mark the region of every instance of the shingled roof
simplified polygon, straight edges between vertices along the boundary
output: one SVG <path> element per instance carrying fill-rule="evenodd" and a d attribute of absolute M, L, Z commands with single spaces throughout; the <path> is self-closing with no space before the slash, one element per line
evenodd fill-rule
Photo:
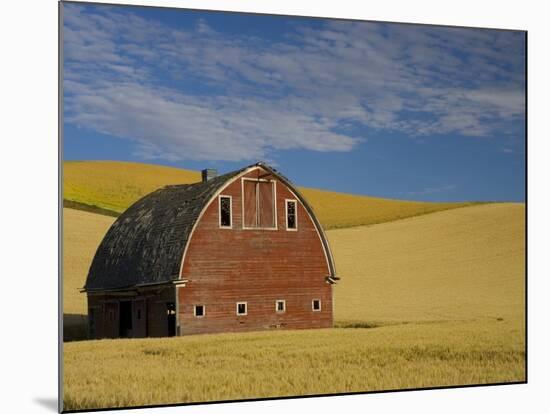
<path fill-rule="evenodd" d="M 184 250 L 196 221 L 210 199 L 232 178 L 255 166 L 260 166 L 275 175 L 283 182 L 291 187 L 311 215 L 317 228 L 322 235 L 321 239 L 327 253 L 331 274 L 329 278 L 330 284 L 336 280 L 334 265 L 328 244 L 321 225 L 307 202 L 285 176 L 263 163 L 259 162 L 241 169 L 199 183 L 166 186 L 147 195 L 136 202 L 120 215 L 108 231 L 101 243 L 92 262 L 84 289 L 88 291 L 96 291 L 126 288 L 171 282 L 179 280 L 179 272 Z"/>
<path fill-rule="evenodd" d="M 141 198 L 121 214 L 108 231 L 101 243 L 92 262 L 84 289 L 88 291 L 113 289 L 167 282 L 178 279 L 182 255 L 193 226 L 208 200 L 229 180 L 249 167 L 210 179 L 205 182 L 165 186 Z"/>

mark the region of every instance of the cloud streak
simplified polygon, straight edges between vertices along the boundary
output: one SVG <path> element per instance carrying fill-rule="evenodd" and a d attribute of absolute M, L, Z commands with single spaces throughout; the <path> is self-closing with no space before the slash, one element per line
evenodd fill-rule
<path fill-rule="evenodd" d="M 327 21 L 320 27 L 294 22 L 284 37 L 272 39 L 217 32 L 206 20 L 197 19 L 191 27 L 177 29 L 120 9 L 65 5 L 64 36 L 64 63 L 65 121 L 135 142 L 138 156 L 170 160 L 193 159 L 237 161 L 269 157 L 276 150 L 349 151 L 359 145 L 368 133 L 382 130 L 403 132 L 413 137 L 453 133 L 468 136 L 484 137 L 500 133 L 508 121 L 524 117 L 522 52 L 521 38 L 512 33 L 352 22 Z"/>
<path fill-rule="evenodd" d="M 453 190 L 456 189 L 456 185 L 450 184 L 449 185 L 445 185 L 440 187 L 427 187 L 417 191 L 403 192 L 399 193 L 402 195 L 411 196 L 422 196 L 443 193 L 448 192 Z"/>

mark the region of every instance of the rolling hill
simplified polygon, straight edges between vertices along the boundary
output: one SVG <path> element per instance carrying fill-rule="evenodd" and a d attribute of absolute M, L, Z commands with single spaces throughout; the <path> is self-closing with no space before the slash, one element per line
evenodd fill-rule
<path fill-rule="evenodd" d="M 337 273 L 342 279 L 335 287 L 335 319 L 341 323 L 362 322 L 398 322 L 469 319 L 474 318 L 505 318 L 522 315 L 524 305 L 525 231 L 525 208 L 523 204 L 499 203 L 461 208 L 376 225 L 326 231 L 336 262 Z M 83 285 L 95 251 L 114 218 L 82 211 L 64 208 L 64 312 L 71 314 L 86 314 L 85 295 L 77 292 Z"/>
<path fill-rule="evenodd" d="M 465 207 L 376 225 L 327 231 L 341 280 L 334 289 L 335 329 L 204 335 L 175 338 L 84 341 L 64 343 L 64 400 L 66 409 L 75 409 L 297 395 L 525 381 L 525 208 L 523 204 L 501 203 Z M 83 283 L 96 246 L 114 218 L 71 209 L 64 209 L 64 312 L 76 316 L 86 311 L 85 295 L 77 292 Z"/>
<path fill-rule="evenodd" d="M 64 194 L 65 206 L 110 215 L 118 215 L 139 198 L 160 187 L 171 184 L 193 183 L 200 180 L 200 172 L 156 165 L 113 161 L 64 161 Z M 474 203 L 437 203 L 396 200 L 340 193 L 307 188 L 299 188 L 312 206 L 325 229 L 339 228 L 380 223 L 413 216 L 470 205 Z"/>
<path fill-rule="evenodd" d="M 372 226 L 333 230 L 327 232 L 342 282 L 335 285 L 335 317 L 336 321 L 407 322 L 484 319 L 523 319 L 525 288 L 525 204 L 500 203 L 461 208 Z"/>

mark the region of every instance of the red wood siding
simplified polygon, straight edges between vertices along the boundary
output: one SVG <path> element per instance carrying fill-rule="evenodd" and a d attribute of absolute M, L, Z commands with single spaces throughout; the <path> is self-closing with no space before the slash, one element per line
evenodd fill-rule
<path fill-rule="evenodd" d="M 178 288 L 178 313 L 180 334 L 286 328 L 319 328 L 332 326 L 332 288 L 325 280 L 329 270 L 323 247 L 315 227 L 303 205 L 297 202 L 298 231 L 286 231 L 285 199 L 297 199 L 280 181 L 276 181 L 276 194 L 277 230 L 243 229 L 243 206 L 246 213 L 246 228 L 252 223 L 248 211 L 255 211 L 255 203 L 250 202 L 248 197 L 254 190 L 253 182 L 239 178 L 224 189 L 220 194 L 232 196 L 233 230 L 219 229 L 218 200 L 214 200 L 206 209 L 195 229 L 188 246 L 181 276 L 189 281 L 185 287 Z M 237 316 L 236 310 L 236 302 L 247 302 L 247 316 Z M 245 177 L 270 179 L 263 170 L 256 169 Z M 194 317 L 194 305 L 206 305 L 205 317 Z M 275 307 L 276 300 L 286 300 L 286 309 L 285 313 L 277 313 Z M 315 298 L 321 300 L 321 311 L 312 312 L 312 302 Z M 244 203 L 241 193 L 243 186 L 245 193 Z"/>

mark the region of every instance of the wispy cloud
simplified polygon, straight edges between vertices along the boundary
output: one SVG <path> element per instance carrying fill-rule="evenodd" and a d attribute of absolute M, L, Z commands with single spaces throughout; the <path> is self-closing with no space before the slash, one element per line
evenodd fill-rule
<path fill-rule="evenodd" d="M 143 157 L 177 160 L 186 158 L 235 161 L 268 157 L 273 150 L 302 149 L 317 151 L 350 151 L 365 138 L 365 131 L 388 130 L 399 131 L 415 136 L 454 133 L 466 136 L 488 136 L 503 129 L 504 123 L 524 116 L 522 62 L 523 43 L 514 33 L 330 21 L 317 28 L 295 22 L 282 40 L 221 33 L 199 18 L 189 29 L 176 29 L 119 9 L 66 5 L 64 30 L 65 50 L 65 113 L 67 122 L 135 141 L 137 150 Z"/>
<path fill-rule="evenodd" d="M 417 191 L 413 191 L 403 192 L 399 193 L 402 195 L 411 196 L 423 196 L 428 195 L 448 192 L 453 190 L 456 189 L 456 185 L 450 184 L 438 187 L 427 187 Z"/>

